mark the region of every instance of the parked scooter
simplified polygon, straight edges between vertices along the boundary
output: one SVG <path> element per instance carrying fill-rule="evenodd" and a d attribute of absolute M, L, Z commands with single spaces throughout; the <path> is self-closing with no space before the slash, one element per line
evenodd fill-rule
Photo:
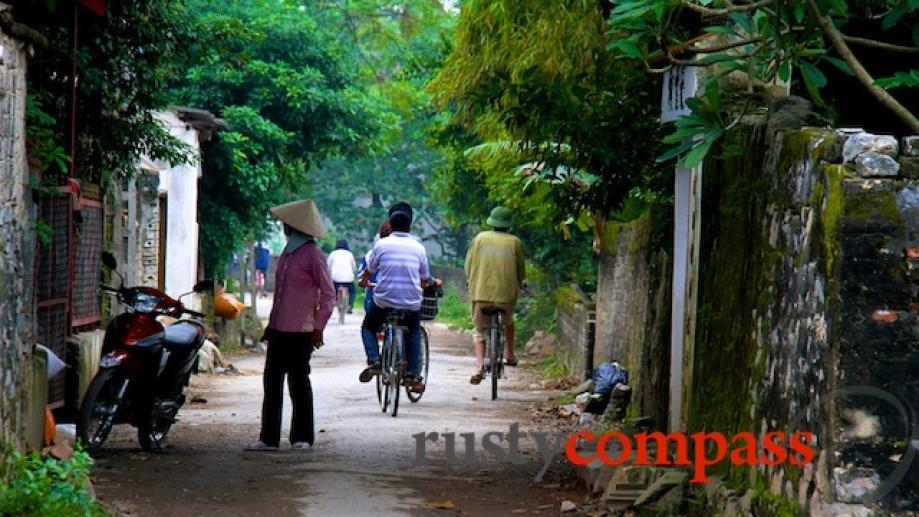
<path fill-rule="evenodd" d="M 101 291 L 114 294 L 119 302 L 131 310 L 112 319 L 106 328 L 99 370 L 85 393 L 80 409 L 77 424 L 77 436 L 86 450 L 92 452 L 102 447 L 114 424 L 128 423 L 138 428 L 138 441 L 144 450 L 160 450 L 179 410 L 185 401 L 184 391 L 196 362 L 198 353 L 206 338 L 206 330 L 203 322 L 192 319 L 179 319 L 185 314 L 202 319 L 204 314 L 184 307 L 181 295 L 176 301 L 160 290 L 149 287 L 125 287 L 123 278 L 117 271 L 117 260 L 109 253 L 104 253 L 101 261 L 121 279 L 121 287 L 100 286 Z M 198 293 L 213 290 L 213 281 L 205 280 L 195 284 L 193 292 Z M 157 320 L 157 316 L 169 316 L 179 320 L 165 327 Z"/>

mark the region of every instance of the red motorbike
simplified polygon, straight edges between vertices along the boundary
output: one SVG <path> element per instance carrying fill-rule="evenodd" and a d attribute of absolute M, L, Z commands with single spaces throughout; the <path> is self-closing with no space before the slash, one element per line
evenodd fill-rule
<path fill-rule="evenodd" d="M 201 321 L 180 318 L 185 314 L 198 318 L 205 317 L 202 313 L 186 308 L 182 302 L 171 298 L 162 291 L 149 287 L 125 287 L 123 277 L 117 273 L 117 260 L 109 253 L 103 253 L 103 264 L 121 278 L 121 287 L 100 286 L 101 291 L 113 294 L 129 311 L 114 318 L 106 327 L 99 370 L 89 386 L 82 401 L 77 422 L 77 436 L 86 450 L 92 452 L 101 448 L 115 424 L 128 423 L 138 428 L 138 441 L 144 450 L 160 450 L 179 410 L 185 401 L 184 390 L 196 365 L 198 353 L 206 338 L 206 329 Z M 193 293 L 213 290 L 213 281 L 206 280 L 195 284 Z M 158 320 L 161 315 L 179 320 L 165 326 Z"/>

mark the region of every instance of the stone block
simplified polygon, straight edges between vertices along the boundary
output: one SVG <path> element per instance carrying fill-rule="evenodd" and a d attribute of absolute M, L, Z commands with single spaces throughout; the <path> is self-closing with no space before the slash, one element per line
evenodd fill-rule
<path fill-rule="evenodd" d="M 910 156 L 919 156 L 919 135 L 904 136 L 901 141 L 902 143 L 902 150 L 903 154 Z"/>
<path fill-rule="evenodd" d="M 919 156 L 900 156 L 897 161 L 900 166 L 900 175 L 909 179 L 919 179 Z"/>
<path fill-rule="evenodd" d="M 872 469 L 856 467 L 856 468 L 846 468 L 838 467 L 833 470 L 833 476 L 835 488 L 835 492 L 837 500 L 845 503 L 864 503 L 869 501 L 880 486 L 880 475 Z"/>
<path fill-rule="evenodd" d="M 896 156 L 898 152 L 898 145 L 897 141 L 893 136 L 885 135 L 876 135 L 868 133 L 859 133 L 847 139 L 843 148 L 843 158 L 844 162 L 850 162 L 855 160 L 859 156 L 863 154 L 872 152 L 892 157 Z"/>
<path fill-rule="evenodd" d="M 856 170 L 859 175 L 863 177 L 896 177 L 900 171 L 900 165 L 895 159 L 888 155 L 875 152 L 867 152 L 859 155 L 855 158 Z"/>

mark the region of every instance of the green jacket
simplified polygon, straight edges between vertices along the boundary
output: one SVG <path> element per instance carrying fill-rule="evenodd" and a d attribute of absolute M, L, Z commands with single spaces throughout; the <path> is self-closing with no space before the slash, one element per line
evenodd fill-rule
<path fill-rule="evenodd" d="M 523 285 L 525 278 L 524 251 L 522 241 L 511 233 L 491 231 L 483 231 L 473 239 L 466 256 L 465 269 L 469 290 L 469 300 L 499 303 L 516 303 L 519 290 Z"/>

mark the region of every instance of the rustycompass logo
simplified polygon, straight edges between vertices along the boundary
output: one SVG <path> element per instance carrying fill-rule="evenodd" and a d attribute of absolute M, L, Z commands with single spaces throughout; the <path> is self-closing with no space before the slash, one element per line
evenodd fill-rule
<path fill-rule="evenodd" d="M 606 465 L 677 466 L 690 467 L 693 472 L 692 483 L 703 483 L 711 481 L 705 470 L 726 460 L 735 465 L 779 465 L 787 462 L 799 466 L 813 462 L 816 456 L 814 447 L 815 435 L 807 430 L 788 434 L 782 431 L 769 432 L 759 438 L 748 432 L 741 432 L 730 438 L 719 432 L 700 432 L 689 435 L 681 432 L 664 433 L 658 432 L 629 435 L 619 432 L 610 432 L 599 435 L 588 431 L 581 431 L 571 434 L 566 442 L 565 453 L 571 464 L 583 466 L 598 460 Z M 672 450 L 676 451 L 672 457 L 667 453 Z M 588 445 L 587 450 L 578 444 Z M 693 449 L 690 455 L 690 443 Z"/>

